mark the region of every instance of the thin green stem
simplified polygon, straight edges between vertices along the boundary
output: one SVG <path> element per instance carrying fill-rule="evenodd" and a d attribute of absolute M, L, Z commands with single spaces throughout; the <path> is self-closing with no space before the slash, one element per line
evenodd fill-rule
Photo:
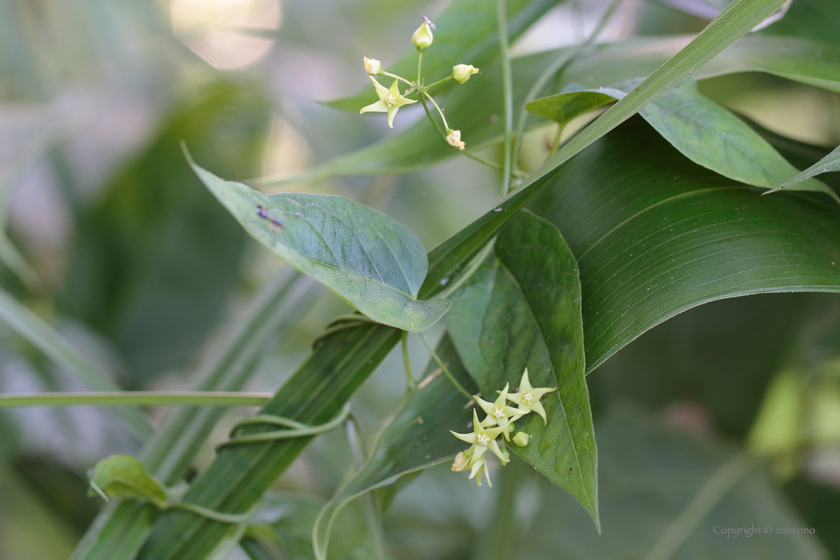
<path fill-rule="evenodd" d="M 272 398 L 272 393 L 240 392 L 219 392 L 215 391 L 199 392 L 157 392 L 153 391 L 107 392 L 74 392 L 23 394 L 0 394 L 0 408 L 35 406 L 166 406 L 183 405 L 206 406 L 262 406 Z"/>
<path fill-rule="evenodd" d="M 449 80 L 453 79 L 451 75 L 450 75 L 427 86 L 423 86 L 423 87 L 419 89 L 423 92 L 425 92 L 434 87 Z"/>
<path fill-rule="evenodd" d="M 418 55 L 418 62 L 417 77 L 416 84 L 419 90 L 422 86 L 422 72 L 421 74 L 423 52 L 419 50 Z"/>
<path fill-rule="evenodd" d="M 444 373 L 452 383 L 468 400 L 472 401 L 472 397 L 454 377 L 436 353 L 423 333 L 419 332 L 419 336 L 435 361 Z"/>
<path fill-rule="evenodd" d="M 382 75 L 388 76 L 404 82 L 408 85 L 412 87 L 416 87 L 416 84 L 398 75 L 394 74 L 384 71 L 382 71 Z"/>
<path fill-rule="evenodd" d="M 495 238 L 492 238 L 481 251 L 470 263 L 467 268 L 454 282 L 437 296 L 441 299 L 446 299 L 458 290 L 478 269 L 492 251 L 495 243 Z"/>
<path fill-rule="evenodd" d="M 580 43 L 569 51 L 563 53 L 548 66 L 540 75 L 528 91 L 523 101 L 518 115 L 515 136 L 516 140 L 514 161 L 517 165 L 521 158 L 522 144 L 522 139 L 528 116 L 527 105 L 536 98 L 551 79 L 557 74 L 561 72 L 585 50 L 590 47 L 606 25 L 622 0 L 613 0 L 601 18 L 593 31 L 584 42 Z"/>
<path fill-rule="evenodd" d="M 670 524 L 647 554 L 644 560 L 669 560 L 707 515 L 745 475 L 761 463 L 747 453 L 743 452 L 737 454 L 711 477 L 696 493 L 692 499 L 682 511 Z"/>
<path fill-rule="evenodd" d="M 407 384 L 407 392 L 414 391 L 417 387 L 417 382 L 414 377 L 412 371 L 410 361 L 408 345 L 408 331 L 403 331 L 401 339 L 402 353 Z"/>
<path fill-rule="evenodd" d="M 431 95 L 424 91 L 423 90 L 423 94 L 430 100 L 437 110 L 443 122 L 445 129 L 449 131 L 449 127 L 442 110 L 435 101 Z"/>
<path fill-rule="evenodd" d="M 459 153 L 477 162 L 494 169 L 501 170 L 504 168 L 499 164 L 476 155 L 467 150 L 464 150 Z M 434 119 L 426 104 L 425 98 L 421 94 L 420 99 L 427 116 L 431 123 L 445 141 L 446 134 L 438 125 Z"/>
<path fill-rule="evenodd" d="M 241 524 L 248 523 L 254 515 L 255 512 L 251 511 L 241 514 L 228 514 L 215 511 L 196 504 L 186 503 L 176 503 L 172 504 L 166 509 L 175 509 L 190 512 L 206 518 L 224 523 L 235 524 Z"/>
<path fill-rule="evenodd" d="M 564 125 L 558 124 L 556 132 L 551 145 L 550 155 L 554 155 L 559 148 L 561 136 L 564 129 Z"/>
<path fill-rule="evenodd" d="M 497 23 L 501 58 L 505 132 L 504 133 L 504 149 L 503 182 L 502 188 L 503 198 L 507 196 L 510 190 L 511 176 L 513 115 L 513 95 L 512 90 L 511 67 L 509 53 L 509 44 L 506 11 L 506 0 L 497 0 Z"/>
<path fill-rule="evenodd" d="M 282 417 L 267 415 L 259 415 L 246 420 L 237 425 L 231 433 L 235 433 L 239 428 L 250 425 L 259 424 L 279 425 L 290 429 L 272 431 L 236 436 L 218 446 L 217 450 L 230 446 L 254 443 L 258 443 L 303 437 L 313 436 L 333 430 L 346 420 L 350 412 L 350 406 L 348 402 L 336 418 L 326 423 L 318 425 L 307 425 Z"/>

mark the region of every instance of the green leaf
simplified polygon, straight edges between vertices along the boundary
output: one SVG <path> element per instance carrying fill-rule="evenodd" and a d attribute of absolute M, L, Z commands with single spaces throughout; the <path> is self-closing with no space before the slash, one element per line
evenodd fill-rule
<path fill-rule="evenodd" d="M 337 514 L 353 499 L 370 490 L 394 483 L 399 477 L 452 459 L 454 455 L 465 448 L 465 444 L 451 435 L 449 430 L 464 431 L 470 420 L 470 413 L 464 406 L 466 399 L 439 370 L 435 361 L 430 360 L 423 377 L 436 376 L 409 396 L 379 436 L 370 457 L 362 469 L 329 501 L 318 515 L 313 529 L 316 557 L 322 559 L 326 557 L 331 528 Z M 469 391 L 475 392 L 476 388 L 463 366 L 449 336 L 444 335 L 435 351 L 458 381 Z"/>
<path fill-rule="evenodd" d="M 602 88 L 598 90 L 590 90 L 570 91 L 534 100 L 526 105 L 526 109 L 531 113 L 537 116 L 554 121 L 564 126 L 577 117 L 613 104 L 619 98 L 612 94 L 616 90 Z"/>
<path fill-rule="evenodd" d="M 524 369 L 528 368 L 532 385 L 539 387 L 558 387 L 558 391 L 545 395 L 546 423 L 536 413 L 517 423 L 517 428 L 532 436 L 530 444 L 523 448 L 511 446 L 512 450 L 556 484 L 570 492 L 587 510 L 599 527 L 597 496 L 597 457 L 592 420 L 585 377 L 584 348 L 580 285 L 575 258 L 554 226 L 526 211 L 519 214 L 500 234 L 495 246 L 497 264 L 484 266 L 453 297 L 453 309 L 447 317 L 447 325 L 459 354 L 483 395 L 493 395 L 507 383 L 517 388 Z"/>
<path fill-rule="evenodd" d="M 147 500 L 162 509 L 167 507 L 167 498 L 164 488 L 150 476 L 141 462 L 135 457 L 124 455 L 113 455 L 96 463 L 93 475 L 90 480 L 92 488 L 90 494 L 93 495 L 101 491 L 109 498 L 136 500 Z"/>
<path fill-rule="evenodd" d="M 495 4 L 484 0 L 461 0 L 452 3 L 435 21 L 434 44 L 423 54 L 423 73 L 427 84 L 450 75 L 454 65 L 460 63 L 471 64 L 480 68 L 498 55 L 498 40 Z M 507 9 L 509 34 L 512 40 L 518 36 L 543 14 L 556 4 L 556 0 L 512 1 Z M 416 79 L 418 54 L 416 48 L 410 46 L 397 62 L 392 64 L 383 59 L 383 67 L 388 71 L 412 80 Z M 328 102 L 333 107 L 356 111 L 378 99 L 368 80 L 367 87 L 352 96 Z M 448 82 L 436 88 L 434 93 L 444 93 L 457 85 L 453 82 Z M 370 53 L 369 58 L 383 58 L 376 53 Z M 363 72 L 361 60 L 358 71 Z M 417 26 L 422 22 L 418 17 Z M 412 45 L 407 39 L 406 44 Z"/>
<path fill-rule="evenodd" d="M 801 181 L 805 181 L 819 174 L 830 172 L 840 171 L 840 145 L 831 152 L 815 164 L 798 174 L 770 192 L 775 192 L 782 189 L 797 190 L 790 187 L 801 185 Z"/>
<path fill-rule="evenodd" d="M 0 318 L 21 336 L 90 389 L 96 391 L 120 391 L 119 387 L 115 385 L 107 375 L 66 341 L 61 335 L 39 317 L 4 291 L 0 289 Z M 114 414 L 119 417 L 134 434 L 141 439 L 146 439 L 152 435 L 153 429 L 141 411 L 136 408 L 114 408 Z"/>
<path fill-rule="evenodd" d="M 622 127 L 564 166 L 554 178 L 552 184 L 530 207 L 558 226 L 578 260 L 584 299 L 583 316 L 588 367 L 590 371 L 643 332 L 685 310 L 718 299 L 766 292 L 840 291 L 840 211 L 831 203 L 821 201 L 806 193 L 791 193 L 785 197 L 762 197 L 755 191 L 691 163 L 639 119 Z"/>
<path fill-rule="evenodd" d="M 694 79 L 688 78 L 641 110 L 640 115 L 671 144 L 692 161 L 725 176 L 750 185 L 769 188 L 796 174 L 797 170 L 755 131 L 726 109 L 699 93 Z M 565 124 L 567 116 L 575 117 L 587 107 L 595 109 L 607 104 L 609 97 L 617 101 L 627 94 L 619 88 L 600 88 L 596 90 L 565 93 L 540 99 L 528 104 L 528 110 L 537 115 Z M 833 190 L 818 180 L 799 183 L 797 190 L 822 192 L 839 201 Z"/>
<path fill-rule="evenodd" d="M 303 423 L 318 424 L 327 422 L 337 414 L 346 402 L 400 339 L 400 331 L 381 325 L 366 325 L 340 331 L 324 339 L 318 348 L 283 386 L 272 401 L 262 409 L 261 413 L 286 417 Z M 225 513 L 243 513 L 248 511 L 313 438 L 303 437 L 260 444 L 222 448 L 214 461 L 195 482 L 182 500 Z M 137 560 L 194 560 L 206 558 L 225 536 L 229 526 L 182 511 L 167 511 L 158 520 L 148 540 L 137 556 Z M 243 433 L 263 432 L 265 427 L 253 427 Z"/>
<path fill-rule="evenodd" d="M 222 180 L 190 161 L 194 170 L 209 189 L 251 235 L 287 262 L 305 274 L 319 281 L 375 321 L 409 331 L 423 331 L 440 319 L 451 305 L 445 300 L 417 301 L 416 297 L 427 271 L 427 256 L 420 241 L 412 231 L 379 212 L 340 196 L 291 193 L 267 195 L 239 183 Z"/>

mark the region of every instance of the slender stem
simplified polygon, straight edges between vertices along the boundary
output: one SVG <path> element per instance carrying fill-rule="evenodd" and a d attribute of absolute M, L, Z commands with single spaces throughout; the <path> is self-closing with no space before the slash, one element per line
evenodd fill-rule
<path fill-rule="evenodd" d="M 401 344 L 402 348 L 402 353 L 407 384 L 407 391 L 409 392 L 414 391 L 417 387 L 417 382 L 414 377 L 412 371 L 410 361 L 408 345 L 408 332 L 404 331 L 402 334 Z"/>
<path fill-rule="evenodd" d="M 644 560 L 669 560 L 706 516 L 747 473 L 761 463 L 745 452 L 737 454 L 711 477 L 696 493 L 690 502 L 670 524 L 647 554 Z"/>
<path fill-rule="evenodd" d="M 561 136 L 564 129 L 565 128 L 563 124 L 558 124 L 557 130 L 553 139 L 550 151 L 550 155 L 554 155 L 559 148 Z"/>
<path fill-rule="evenodd" d="M 509 50 L 506 11 L 506 0 L 497 0 L 497 23 L 501 56 L 505 126 L 504 141 L 503 187 L 502 188 L 503 198 L 507 196 L 510 190 L 512 150 L 513 109 L 511 69 Z M 520 143 L 519 138 L 516 143 Z"/>
<path fill-rule="evenodd" d="M 404 82 L 408 85 L 415 88 L 416 84 L 415 83 L 402 77 L 398 75 L 394 74 L 384 71 L 382 71 L 382 75 L 388 76 Z"/>
<path fill-rule="evenodd" d="M 501 165 L 497 163 L 473 154 L 468 150 L 463 150 L 458 153 L 486 166 L 499 170 L 503 169 Z M 444 140 L 446 135 L 433 118 L 431 113 L 428 109 L 424 96 L 420 95 L 420 100 L 428 118 L 434 127 Z"/>
<path fill-rule="evenodd" d="M 449 130 L 448 124 L 442 111 L 431 95 L 424 91 L 423 90 L 423 94 L 430 100 L 437 110 L 441 117 L 443 121 L 444 126 L 446 130 Z"/>
<path fill-rule="evenodd" d="M 446 299 L 458 290 L 478 269 L 493 249 L 495 238 L 492 238 L 468 266 L 468 268 L 454 282 L 437 296 L 441 299 Z"/>
<path fill-rule="evenodd" d="M 373 557 L 377 560 L 386 560 L 388 556 L 382 524 L 382 517 L 376 502 L 374 493 L 366 492 L 361 498 L 364 516 L 373 551 Z M 346 427 L 347 438 L 353 455 L 354 464 L 357 471 L 361 470 L 367 458 L 367 454 L 358 424 L 354 416 L 350 414 Z"/>
<path fill-rule="evenodd" d="M 420 90 L 424 92 L 434 87 L 449 80 L 453 79 L 451 75 L 450 75 L 427 86 L 423 86 Z"/>
<path fill-rule="evenodd" d="M 294 427 L 290 429 L 256 433 L 233 437 L 218 446 L 217 450 L 230 446 L 281 440 L 312 436 L 327 432 L 337 427 L 346 420 L 350 413 L 350 406 L 348 402 L 335 418 L 324 424 L 314 425 L 297 424 L 302 427 Z M 261 423 L 275 425 L 290 426 L 298 423 L 286 418 L 267 415 L 262 415 L 247 420 L 236 426 L 232 432 L 236 432 L 241 426 Z"/>
<path fill-rule="evenodd" d="M 230 514 L 215 511 L 196 504 L 186 503 L 176 503 L 172 504 L 166 509 L 176 509 L 193 513 L 212 520 L 224 523 L 237 524 L 248 523 L 255 513 L 251 511 L 241 514 Z"/>
<path fill-rule="evenodd" d="M 526 106 L 537 97 L 549 81 L 558 73 L 562 71 L 586 49 L 590 47 L 606 25 L 622 0 L 613 0 L 599 21 L 596 27 L 583 43 L 577 45 L 569 51 L 563 53 L 544 70 L 530 88 L 523 101 L 518 116 L 515 134 L 516 141 L 514 162 L 518 163 L 521 159 L 522 139 L 528 116 Z"/>
<path fill-rule="evenodd" d="M 272 397 L 272 393 L 210 391 L 204 392 L 171 392 L 134 391 L 130 392 L 72 392 L 25 394 L 0 394 L 0 408 L 35 406 L 76 406 L 81 405 L 104 406 L 161 406 L 184 405 L 207 406 L 259 406 L 268 402 Z"/>
<path fill-rule="evenodd" d="M 422 58 L 423 54 L 421 50 L 419 53 L 418 51 L 418 62 L 417 77 L 416 84 L 418 88 L 419 89 L 422 85 L 422 80 L 421 82 L 422 75 L 421 71 L 422 65 Z"/>
<path fill-rule="evenodd" d="M 472 396 L 461 386 L 448 369 L 447 367 L 441 360 L 432 347 L 423 333 L 419 332 L 419 336 L 431 355 L 443 372 L 453 384 L 468 400 L 472 401 Z"/>

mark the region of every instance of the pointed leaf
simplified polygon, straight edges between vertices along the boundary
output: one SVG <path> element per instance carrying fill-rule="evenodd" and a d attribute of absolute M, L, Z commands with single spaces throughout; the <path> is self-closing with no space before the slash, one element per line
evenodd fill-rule
<path fill-rule="evenodd" d="M 147 500 L 161 508 L 167 508 L 167 498 L 163 487 L 149 475 L 142 463 L 135 457 L 124 455 L 114 455 L 97 462 L 91 481 L 91 486 L 100 491 L 104 492 L 109 498 L 115 498 L 135 500 Z"/>
<path fill-rule="evenodd" d="M 688 78 L 641 110 L 640 115 L 671 144 L 692 161 L 727 177 L 755 186 L 770 188 L 796 174 L 797 170 L 755 131 L 728 110 L 700 94 L 693 79 Z M 621 99 L 626 95 L 625 91 L 620 87 L 565 93 L 540 99 L 528 104 L 528 110 L 537 115 L 564 123 L 567 116 L 577 116 L 577 109 L 587 107 L 598 108 L 606 104 L 608 98 Z M 822 192 L 837 200 L 837 195 L 827 185 L 815 180 L 798 183 L 796 190 Z"/>
<path fill-rule="evenodd" d="M 597 457 L 587 388 L 584 376 L 585 371 L 580 288 L 576 261 L 554 225 L 523 211 L 501 233 L 496 243 L 497 265 L 485 265 L 453 298 L 453 309 L 447 317 L 447 324 L 462 360 L 484 395 L 493 395 L 507 383 L 518 386 L 523 370 L 527 367 L 532 385 L 539 387 L 558 387 L 558 391 L 546 394 L 544 405 L 548 422 L 546 426 L 539 415 L 533 414 L 517 422 L 517 428 L 533 436 L 525 448 L 510 446 L 512 450 L 556 484 L 572 493 L 587 510 L 598 526 L 597 485 Z"/>
<path fill-rule="evenodd" d="M 771 191 L 772 192 L 783 189 L 797 190 L 793 188 L 812 177 L 823 173 L 840 171 L 840 145 L 831 152 L 815 164 L 810 167 Z"/>
<path fill-rule="evenodd" d="M 683 311 L 713 300 L 759 293 L 810 291 L 840 292 L 840 211 L 833 202 L 805 193 L 790 193 L 783 197 L 762 197 L 755 189 L 737 184 L 690 162 L 638 118 L 613 132 L 590 149 L 565 165 L 531 208 L 558 226 L 578 259 L 584 302 L 583 313 L 588 371 L 593 369 L 643 332 Z"/>
<path fill-rule="evenodd" d="M 409 331 L 422 331 L 436 322 L 448 310 L 449 304 L 446 300 L 416 301 L 416 295 L 427 271 L 427 258 L 421 242 L 412 231 L 379 212 L 340 196 L 288 193 L 267 195 L 239 183 L 223 180 L 191 162 L 194 170 L 208 188 L 252 236 L 298 270 L 319 281 L 375 321 Z"/>

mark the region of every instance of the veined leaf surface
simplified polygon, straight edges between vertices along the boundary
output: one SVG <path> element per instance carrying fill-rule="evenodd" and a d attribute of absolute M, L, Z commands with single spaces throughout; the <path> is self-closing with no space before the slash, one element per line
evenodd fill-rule
<path fill-rule="evenodd" d="M 417 301 L 416 297 L 427 271 L 428 263 L 426 253 L 420 241 L 412 231 L 376 210 L 339 196 L 292 193 L 267 195 L 239 183 L 223 180 L 191 162 L 195 171 L 208 188 L 252 236 L 298 270 L 322 283 L 373 320 L 408 331 L 422 331 L 436 322 L 448 310 L 450 303 L 444 300 Z"/>

